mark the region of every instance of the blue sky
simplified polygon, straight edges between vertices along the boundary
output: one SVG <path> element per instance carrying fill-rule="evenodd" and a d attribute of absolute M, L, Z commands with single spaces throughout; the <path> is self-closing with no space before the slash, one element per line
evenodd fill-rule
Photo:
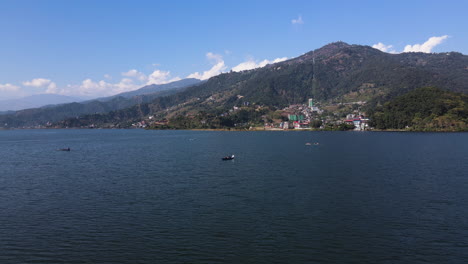
<path fill-rule="evenodd" d="M 389 52 L 418 51 L 433 52 L 456 51 L 468 54 L 468 1 L 416 1 L 256 1 L 124 1 L 108 0 L 92 1 L 0 0 L 0 100 L 41 93 L 54 93 L 66 95 L 95 97 L 113 94 L 138 88 L 150 83 L 163 83 L 187 77 L 208 78 L 221 72 L 259 67 L 272 62 L 294 57 L 332 42 L 341 40 L 351 44 L 372 45 Z"/>

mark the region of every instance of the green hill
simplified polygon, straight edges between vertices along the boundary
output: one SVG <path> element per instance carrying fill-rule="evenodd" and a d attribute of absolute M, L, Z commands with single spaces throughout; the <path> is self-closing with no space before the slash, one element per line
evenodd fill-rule
<path fill-rule="evenodd" d="M 370 117 L 372 121 L 372 125 L 379 129 L 406 129 L 417 131 L 468 131 L 468 95 L 464 94 L 451 92 L 432 87 L 427 87 L 414 90 L 404 95 L 395 98 L 370 112 Z"/>
<path fill-rule="evenodd" d="M 468 93 L 468 56 L 453 52 L 436 54 L 414 53 L 388 54 L 367 46 L 351 45 L 341 42 L 333 43 L 290 60 L 247 71 L 225 73 L 171 95 L 158 97 L 150 102 L 143 102 L 125 109 L 113 111 L 106 114 L 95 114 L 69 118 L 59 125 L 64 126 L 85 126 L 89 125 L 125 127 L 150 115 L 154 115 L 158 118 L 194 117 L 202 113 L 217 117 L 216 122 L 235 114 L 228 112 L 234 107 L 249 106 L 248 112 L 253 114 L 252 110 L 259 110 L 269 112 L 294 104 L 305 103 L 309 97 L 326 105 L 366 101 L 368 109 L 372 109 L 395 97 L 421 87 L 434 86 L 446 90 Z"/>

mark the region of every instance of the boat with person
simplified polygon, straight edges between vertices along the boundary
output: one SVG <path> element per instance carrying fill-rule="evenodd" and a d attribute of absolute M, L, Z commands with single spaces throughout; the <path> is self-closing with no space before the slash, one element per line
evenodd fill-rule
<path fill-rule="evenodd" d="M 230 156 L 226 156 L 221 159 L 223 160 L 233 160 L 235 158 L 234 154 Z"/>
<path fill-rule="evenodd" d="M 68 147 L 69 148 L 65 148 L 57 149 L 57 151 L 70 151 L 72 150 Z"/>

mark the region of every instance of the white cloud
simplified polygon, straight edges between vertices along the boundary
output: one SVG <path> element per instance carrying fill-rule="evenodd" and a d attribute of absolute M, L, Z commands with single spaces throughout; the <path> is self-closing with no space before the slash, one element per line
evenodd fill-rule
<path fill-rule="evenodd" d="M 432 52 L 432 49 L 437 46 L 441 44 L 442 42 L 448 38 L 448 34 L 443 36 L 437 37 L 432 37 L 422 44 L 406 45 L 403 51 L 404 52 L 419 52 L 428 53 Z M 386 45 L 380 42 L 378 43 L 373 45 L 372 47 L 388 53 L 401 53 L 394 50 L 392 45 Z"/>
<path fill-rule="evenodd" d="M 149 75 L 147 84 L 162 84 L 166 82 L 170 75 L 170 72 L 168 71 L 155 70 L 154 72 Z"/>
<path fill-rule="evenodd" d="M 220 74 L 227 69 L 227 68 L 221 55 L 209 52 L 205 55 L 212 65 L 214 66 L 208 70 L 203 72 L 203 73 L 196 72 L 191 74 L 186 77 L 189 78 L 194 78 L 202 80 L 205 80 Z"/>
<path fill-rule="evenodd" d="M 75 95 L 95 97 L 103 96 L 107 96 L 114 95 L 120 93 L 134 90 L 139 88 L 143 85 L 134 83 L 132 79 L 127 78 L 123 78 L 117 83 L 110 83 L 103 80 L 97 81 L 96 82 L 89 78 L 82 81 L 81 84 L 75 85 L 67 85 L 67 88 L 56 92 L 67 95 Z"/>
<path fill-rule="evenodd" d="M 449 37 L 447 36 L 449 35 L 443 35 L 445 36 L 435 37 L 435 36 L 430 38 L 425 42 L 423 44 L 407 45 L 405 47 L 403 52 L 419 52 L 430 53 L 434 47 L 435 47 L 440 44 Z"/>
<path fill-rule="evenodd" d="M 121 74 L 128 77 L 134 77 L 137 79 L 126 78 L 122 78 L 119 82 L 115 83 L 108 82 L 104 80 L 94 81 L 88 78 L 82 81 L 81 84 L 75 85 L 67 84 L 67 88 L 56 92 L 58 93 L 68 95 L 74 95 L 94 97 L 109 96 L 138 89 L 145 85 L 152 84 L 162 84 L 180 80 L 179 77 L 170 78 L 170 72 L 166 71 L 156 70 L 146 78 L 147 82 L 142 82 L 142 78 L 139 78 L 141 73 L 132 70 Z M 48 87 L 52 91 L 54 87 Z"/>
<path fill-rule="evenodd" d="M 4 84 L 0 84 L 0 100 L 3 100 L 17 98 L 22 97 L 27 95 L 21 88 L 21 87 L 10 83 L 6 83 Z"/>
<path fill-rule="evenodd" d="M 20 87 L 9 83 L 5 83 L 7 84 L 0 84 L 0 91 L 5 92 L 12 92 L 19 91 L 20 89 Z"/>
<path fill-rule="evenodd" d="M 94 82 L 90 79 L 86 79 L 82 81 L 81 85 L 77 86 L 78 90 L 77 92 L 82 95 L 86 95 L 101 94 L 105 91 L 109 84 L 102 80 L 98 82 Z"/>
<path fill-rule="evenodd" d="M 178 76 L 171 76 L 171 72 L 158 69 L 156 69 L 148 75 L 135 69 L 132 69 L 125 72 L 120 72 L 123 77 L 120 81 L 111 82 L 112 76 L 105 74 L 102 80 L 96 81 L 90 78 L 85 79 L 79 83 L 72 84 L 59 88 L 56 83 L 48 79 L 42 78 L 38 78 L 23 82 L 22 85 L 36 88 L 41 88 L 44 93 L 57 94 L 92 97 L 98 97 L 114 95 L 120 93 L 135 90 L 145 85 L 156 84 L 163 84 L 181 80 Z M 207 70 L 202 72 L 196 72 L 188 75 L 187 78 L 196 78 L 201 80 L 205 80 L 225 72 L 227 69 L 222 55 L 210 52 L 204 54 L 212 67 Z M 252 69 L 265 66 L 265 65 L 286 60 L 288 58 L 278 58 L 272 61 L 268 60 L 259 61 L 249 60 L 235 67 L 235 70 L 239 70 Z M 10 84 L 0 84 L 0 91 L 19 91 L 21 87 Z"/>
<path fill-rule="evenodd" d="M 139 84 L 135 84 L 134 81 L 128 78 L 123 78 L 119 83 L 111 84 L 110 88 L 111 92 L 110 93 L 111 95 L 129 91 L 132 91 L 137 89 L 141 87 L 143 85 Z"/>
<path fill-rule="evenodd" d="M 170 75 L 171 77 L 170 71 L 166 71 L 156 70 L 148 76 L 148 80 L 146 84 L 148 85 L 153 84 L 163 84 L 172 82 L 177 81 L 182 79 L 178 77 L 170 78 Z"/>
<path fill-rule="evenodd" d="M 144 74 L 143 73 L 136 70 L 136 69 L 132 69 L 127 72 L 122 73 L 122 75 L 128 77 L 132 77 L 138 79 L 138 80 L 143 82 L 147 80 L 148 77 Z"/>
<path fill-rule="evenodd" d="M 232 71 L 238 72 L 240 71 L 249 70 L 266 66 L 266 65 L 284 61 L 288 59 L 287 57 L 283 57 L 281 58 L 277 58 L 271 61 L 266 59 L 262 61 L 258 62 L 252 59 L 246 60 L 248 61 L 243 62 L 236 66 L 232 68 Z"/>
<path fill-rule="evenodd" d="M 210 52 L 209 51 L 206 55 L 207 59 L 214 63 L 224 62 L 223 61 L 222 55 L 217 54 Z"/>
<path fill-rule="evenodd" d="M 50 94 L 54 94 L 59 93 L 59 91 L 55 82 L 52 82 L 51 80 L 43 78 L 36 78 L 30 81 L 26 81 L 22 83 L 25 86 L 37 88 L 45 88 L 47 89 L 43 92 Z"/>
<path fill-rule="evenodd" d="M 398 53 L 398 52 L 394 50 L 392 45 L 386 45 L 380 42 L 378 43 L 373 45 L 372 47 L 379 50 L 383 52 L 390 53 Z"/>
<path fill-rule="evenodd" d="M 293 24 L 304 24 L 304 22 L 301 15 L 299 15 L 297 19 L 292 19 L 291 22 Z"/>
<path fill-rule="evenodd" d="M 47 85 L 51 83 L 51 80 L 42 78 L 37 78 L 30 81 L 27 81 L 23 82 L 23 85 L 33 87 L 42 87 Z"/>
<path fill-rule="evenodd" d="M 126 72 L 122 72 L 121 75 L 124 76 L 119 82 L 110 82 L 111 76 L 106 74 L 104 76 L 106 80 L 95 81 L 89 78 L 84 80 L 78 84 L 68 84 L 65 89 L 58 90 L 54 82 L 50 82 L 46 92 L 51 93 L 57 93 L 67 95 L 95 97 L 109 96 L 138 89 L 146 85 L 153 84 L 163 84 L 175 81 L 182 80 L 178 77 L 171 77 L 170 71 L 154 70 L 151 74 L 147 75 L 135 69 L 132 69 Z"/>
<path fill-rule="evenodd" d="M 45 92 L 49 94 L 55 94 L 59 93 L 59 89 L 58 91 L 57 86 L 54 82 L 51 82 L 48 86 L 46 91 Z"/>

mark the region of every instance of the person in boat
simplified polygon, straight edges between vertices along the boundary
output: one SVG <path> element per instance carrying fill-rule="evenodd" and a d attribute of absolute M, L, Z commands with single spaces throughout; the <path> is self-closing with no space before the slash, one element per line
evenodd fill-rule
<path fill-rule="evenodd" d="M 68 148 L 57 149 L 60 151 L 70 151 L 71 150 L 69 146 Z"/>
<path fill-rule="evenodd" d="M 230 155 L 232 156 L 226 156 L 221 159 L 225 160 L 230 160 L 234 159 L 234 155 Z"/>

